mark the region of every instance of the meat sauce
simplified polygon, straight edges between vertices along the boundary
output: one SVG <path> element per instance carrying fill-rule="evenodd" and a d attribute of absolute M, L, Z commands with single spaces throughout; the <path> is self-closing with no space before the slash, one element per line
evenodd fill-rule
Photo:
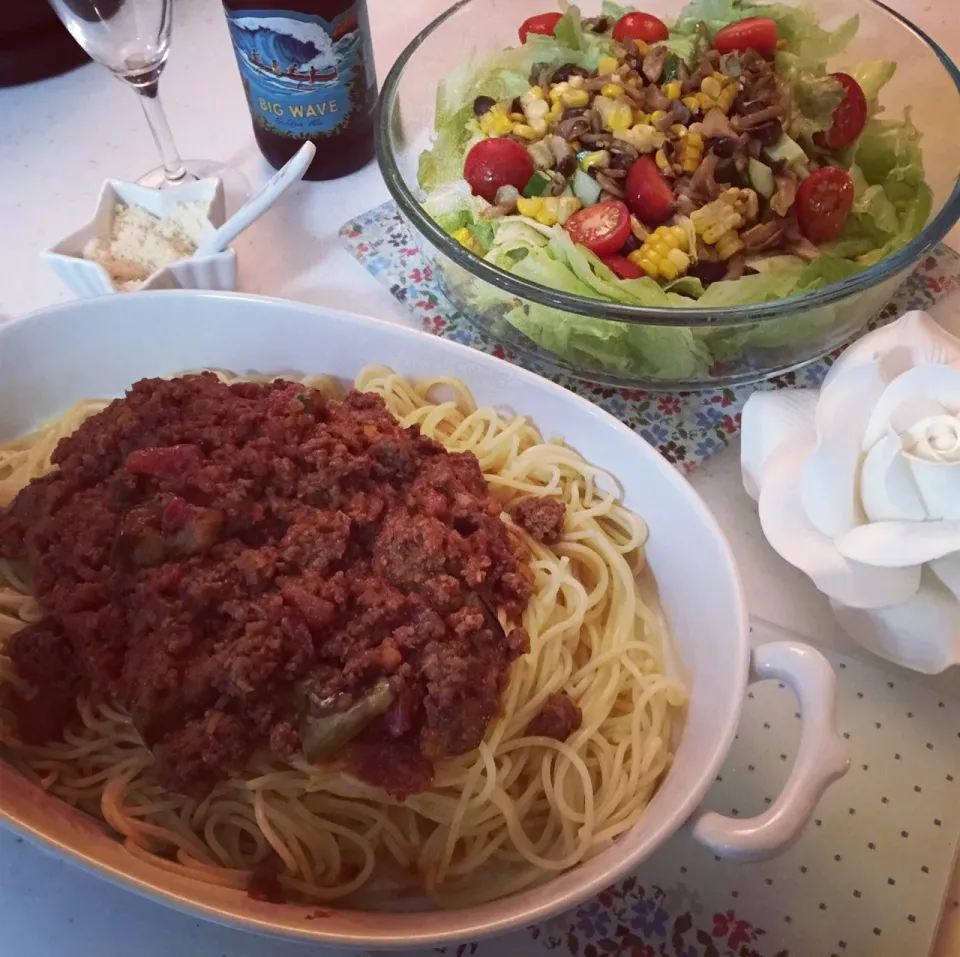
<path fill-rule="evenodd" d="M 28 485 L 0 518 L 0 555 L 28 565 L 45 619 L 18 632 L 8 645 L 15 671 L 36 693 L 22 697 L 6 690 L 25 741 L 54 739 L 74 717 L 77 693 L 92 693 L 122 705 L 155 757 L 159 781 L 174 791 L 199 794 L 242 770 L 257 748 L 281 758 L 343 759 L 363 778 L 401 797 L 429 786 L 435 760 L 475 749 L 499 707 L 512 662 L 529 648 L 524 630 L 502 631 L 491 609 L 517 617 L 532 594 L 528 575 L 473 455 L 448 452 L 414 428 L 401 428 L 379 396 L 351 391 L 342 402 L 289 382 L 223 384 L 212 374 L 143 381 L 59 443 L 52 459 L 58 469 Z"/>

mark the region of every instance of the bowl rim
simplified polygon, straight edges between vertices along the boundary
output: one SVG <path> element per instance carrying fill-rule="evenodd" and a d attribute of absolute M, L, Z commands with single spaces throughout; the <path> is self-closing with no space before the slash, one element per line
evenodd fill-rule
<path fill-rule="evenodd" d="M 749 629 L 749 612 L 742 575 L 728 538 L 710 507 L 680 471 L 662 459 L 651 445 L 627 425 L 587 399 L 529 371 L 455 342 L 426 335 L 410 326 L 318 305 L 243 293 L 200 290 L 145 291 L 137 299 L 115 296 L 75 300 L 49 306 L 0 324 L 0 341 L 32 325 L 37 336 L 51 334 L 50 324 L 77 319 L 73 314 L 95 309 L 129 311 L 128 322 L 134 329 L 157 320 L 146 307 L 151 301 L 167 306 L 167 311 L 182 315 L 192 302 L 225 301 L 243 308 L 288 313 L 300 324 L 323 324 L 325 320 L 355 327 L 352 334 L 406 341 L 411 349 L 433 351 L 439 365 L 445 363 L 469 380 L 471 366 L 486 366 L 563 404 L 580 406 L 595 423 L 606 426 L 652 470 L 660 470 L 664 481 L 677 488 L 698 524 L 714 540 L 723 562 L 718 574 L 730 582 L 733 591 L 729 641 L 738 679 L 725 693 L 733 700 L 700 764 L 699 781 L 677 805 L 667 808 L 642 847 L 624 848 L 604 872 L 584 874 L 575 884 L 569 880 L 546 899 L 537 900 L 538 892 L 579 871 L 576 866 L 536 888 L 528 888 L 509 897 L 470 907 L 411 913 L 345 911 L 364 919 L 353 921 L 315 920 L 301 915 L 318 910 L 315 905 L 297 908 L 297 914 L 272 911 L 277 906 L 244 901 L 244 908 L 192 891 L 195 882 L 185 877 L 173 890 L 161 875 L 145 877 L 137 863 L 135 871 L 104 860 L 89 845 L 78 847 L 19 817 L 5 800 L 4 775 L 19 773 L 0 760 L 0 825 L 30 837 L 57 855 L 102 878 L 158 902 L 221 923 L 272 936 L 327 944 L 380 949 L 428 947 L 481 939 L 513 931 L 571 909 L 626 875 L 668 842 L 699 809 L 733 743 L 745 701 L 752 653 Z M 389 927 L 391 919 L 400 917 L 399 926 Z M 269 311 L 260 324 L 269 327 Z M 204 324 L 202 315 L 193 324 Z"/>
<path fill-rule="evenodd" d="M 912 267 L 960 220 L 960 165 L 951 192 L 941 209 L 906 246 L 860 273 L 820 289 L 767 302 L 739 306 L 703 307 L 634 306 L 563 292 L 517 276 L 474 255 L 452 239 L 430 217 L 407 186 L 390 149 L 390 128 L 403 72 L 418 50 L 444 23 L 469 6 L 482 4 L 484 0 L 459 0 L 416 35 L 394 63 L 385 80 L 378 100 L 375 123 L 375 146 L 378 163 L 389 192 L 407 221 L 442 253 L 475 277 L 524 299 L 574 314 L 634 324 L 680 327 L 749 325 L 832 304 L 874 287 Z M 862 5 L 876 7 L 919 38 L 935 54 L 960 96 L 960 69 L 927 33 L 881 0 L 858 0 Z"/>

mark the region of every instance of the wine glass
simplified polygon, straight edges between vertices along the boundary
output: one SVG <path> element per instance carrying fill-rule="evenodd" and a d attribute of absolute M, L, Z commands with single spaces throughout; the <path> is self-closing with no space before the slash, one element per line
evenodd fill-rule
<path fill-rule="evenodd" d="M 104 66 L 135 90 L 160 154 L 162 166 L 147 173 L 138 180 L 139 184 L 155 188 L 173 187 L 201 178 L 220 175 L 234 202 L 242 202 L 249 194 L 249 186 L 239 172 L 209 160 L 182 160 L 176 147 L 158 92 L 159 79 L 168 58 L 172 28 L 172 0 L 50 0 L 53 9 L 74 38 L 92 59 Z"/>

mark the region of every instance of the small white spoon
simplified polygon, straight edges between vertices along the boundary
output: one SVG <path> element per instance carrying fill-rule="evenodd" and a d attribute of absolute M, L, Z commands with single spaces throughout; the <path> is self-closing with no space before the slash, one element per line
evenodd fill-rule
<path fill-rule="evenodd" d="M 314 143 L 306 142 L 298 151 L 265 185 L 261 190 L 257 193 L 199 245 L 194 257 L 208 256 L 221 252 L 244 230 L 269 209 L 280 197 L 286 191 L 303 177 L 316 152 Z"/>

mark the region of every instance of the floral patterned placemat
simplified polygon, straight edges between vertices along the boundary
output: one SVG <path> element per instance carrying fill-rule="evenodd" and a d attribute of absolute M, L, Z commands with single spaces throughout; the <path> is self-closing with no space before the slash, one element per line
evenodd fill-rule
<path fill-rule="evenodd" d="M 599 386 L 571 376 L 551 373 L 548 377 L 597 404 L 632 427 L 672 463 L 687 471 L 724 448 L 740 429 L 740 413 L 747 398 L 755 389 L 819 384 L 831 362 L 829 358 L 763 384 L 668 395 Z M 422 329 L 522 365 L 523 359 L 479 333 L 442 294 L 429 263 L 416 247 L 413 236 L 395 204 L 389 202 L 345 224 L 339 233 L 350 252 L 400 301 L 411 309 Z M 960 286 L 960 256 L 941 244 L 927 257 L 874 322 L 880 325 L 912 309 L 927 309 L 940 298 Z"/>

